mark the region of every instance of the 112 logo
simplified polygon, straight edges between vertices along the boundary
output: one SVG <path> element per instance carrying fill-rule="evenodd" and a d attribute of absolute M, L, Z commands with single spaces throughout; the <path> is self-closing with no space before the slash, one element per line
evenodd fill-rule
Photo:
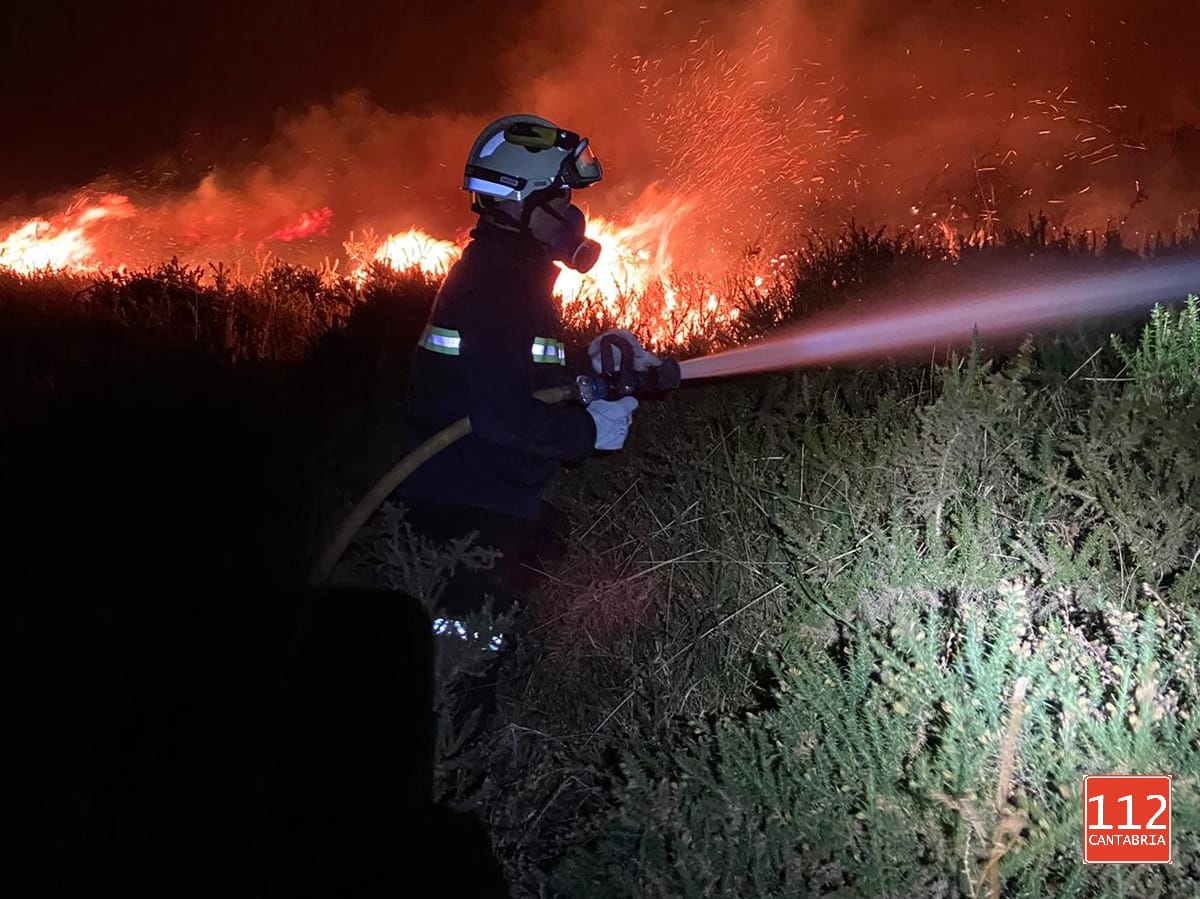
<path fill-rule="evenodd" d="M 1088 864 L 1169 864 L 1171 860 L 1171 775 L 1089 775 L 1084 777 L 1083 799 L 1084 805 L 1083 861 Z"/>

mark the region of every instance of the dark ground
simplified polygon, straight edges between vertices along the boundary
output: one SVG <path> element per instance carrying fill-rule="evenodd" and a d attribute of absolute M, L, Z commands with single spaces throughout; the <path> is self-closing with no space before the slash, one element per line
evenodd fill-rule
<path fill-rule="evenodd" d="M 318 538 L 340 512 L 335 498 L 317 492 L 320 451 L 357 446 L 362 473 L 339 475 L 355 489 L 388 450 L 365 440 L 358 426 L 397 421 L 408 330 L 421 309 L 401 316 L 395 353 L 381 351 L 390 332 L 377 321 L 362 321 L 312 354 L 340 372 L 335 382 L 302 365 L 226 365 L 203 353 L 128 348 L 98 359 L 115 345 L 99 335 L 88 359 L 88 334 L 61 334 L 85 361 L 59 371 L 51 391 L 10 383 L 0 468 L 7 515 L 2 656 L 9 667 L 3 811 L 13 838 L 0 889 L 10 896 L 121 894 L 256 896 L 335 895 L 506 895 L 479 822 L 433 805 L 432 639 L 425 610 L 407 596 L 378 592 L 306 589 L 302 584 Z M 5 341 L 32 348 L 45 333 L 43 323 Z M 372 352 L 354 341 L 370 333 Z"/>

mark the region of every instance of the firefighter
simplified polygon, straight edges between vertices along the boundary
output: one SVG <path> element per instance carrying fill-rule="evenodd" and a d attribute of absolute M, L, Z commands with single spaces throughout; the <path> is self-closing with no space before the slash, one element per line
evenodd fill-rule
<path fill-rule="evenodd" d="M 490 595 L 494 612 L 503 611 L 529 584 L 529 564 L 552 530 L 541 494 L 563 463 L 577 463 L 595 452 L 622 449 L 638 401 L 632 397 L 579 404 L 545 404 L 531 396 L 537 390 L 571 383 L 558 304 L 552 292 L 560 264 L 585 273 L 597 262 L 600 246 L 585 236 L 585 215 L 572 201 L 572 193 L 601 181 L 602 169 L 587 139 L 534 115 L 511 115 L 492 122 L 479 135 L 467 156 L 463 185 L 479 218 L 468 245 L 441 285 L 413 359 L 408 416 L 412 446 L 467 415 L 473 432 L 432 457 L 397 489 L 396 495 L 417 531 L 440 543 L 476 532 L 476 545 L 496 547 L 502 554 L 491 570 L 470 571 L 460 566 L 442 598 L 443 616 L 434 622 L 437 630 L 468 637 L 461 617 L 479 610 Z M 628 331 L 612 332 L 619 353 L 630 352 L 635 370 L 643 371 L 658 362 Z M 588 347 L 592 365 L 599 371 L 601 336 Z"/>

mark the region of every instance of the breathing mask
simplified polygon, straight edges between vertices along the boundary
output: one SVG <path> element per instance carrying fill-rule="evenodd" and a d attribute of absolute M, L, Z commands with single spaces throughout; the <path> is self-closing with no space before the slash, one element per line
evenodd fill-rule
<path fill-rule="evenodd" d="M 522 215 L 522 226 L 551 251 L 551 257 L 574 270 L 585 274 L 597 263 L 601 252 L 600 243 L 586 237 L 586 216 L 578 207 L 570 203 L 570 192 L 554 191 L 541 196 L 535 195 L 526 202 Z"/>

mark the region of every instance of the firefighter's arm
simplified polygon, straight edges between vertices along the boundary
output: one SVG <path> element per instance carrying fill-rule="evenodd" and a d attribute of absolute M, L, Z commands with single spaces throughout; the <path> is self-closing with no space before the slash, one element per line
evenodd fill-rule
<path fill-rule="evenodd" d="M 464 336 L 462 358 L 470 388 L 470 416 L 473 433 L 484 440 L 530 454 L 566 460 L 579 460 L 592 454 L 596 439 L 596 425 L 585 409 L 570 403 L 546 404 L 532 397 L 535 387 L 530 375 L 533 337 L 524 329 L 515 327 L 509 322 L 494 322 L 492 327 L 481 327 Z"/>

